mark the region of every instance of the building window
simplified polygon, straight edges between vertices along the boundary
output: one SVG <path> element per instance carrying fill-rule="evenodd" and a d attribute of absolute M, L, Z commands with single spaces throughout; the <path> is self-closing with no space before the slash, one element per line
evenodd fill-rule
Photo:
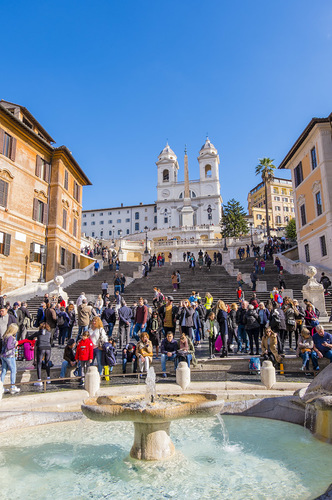
<path fill-rule="evenodd" d="M 92 235 L 93 238 L 95 236 L 95 232 L 93 230 Z"/>
<path fill-rule="evenodd" d="M 64 183 L 64 189 L 67 190 L 68 190 L 68 172 L 69 171 L 65 170 Z"/>
<path fill-rule="evenodd" d="M 0 129 L 0 153 L 7 157 L 13 161 L 15 161 L 16 153 L 16 139 L 12 137 L 12 136 Z"/>
<path fill-rule="evenodd" d="M 286 213 L 287 212 L 289 211 L 289 208 L 286 206 L 284 206 L 283 209 Z"/>
<path fill-rule="evenodd" d="M 130 222 L 130 218 L 128 218 L 126 219 L 125 220 L 126 223 Z"/>
<path fill-rule="evenodd" d="M 127 229 L 126 232 L 127 235 L 131 234 L 130 233 L 129 229 Z"/>
<path fill-rule="evenodd" d="M 315 196 L 316 200 L 316 204 L 317 216 L 320 216 L 322 213 L 322 208 L 321 191 L 317 192 Z"/>
<path fill-rule="evenodd" d="M 282 189 L 282 194 L 285 195 L 287 194 L 287 190 L 283 188 Z"/>
<path fill-rule="evenodd" d="M 306 225 L 306 215 L 305 204 L 303 204 L 302 206 L 301 204 L 300 210 L 301 224 L 302 226 Z"/>
<path fill-rule="evenodd" d="M 147 221 L 148 219 L 148 217 L 145 217 L 144 220 Z"/>
<path fill-rule="evenodd" d="M 30 245 L 30 262 L 42 263 L 41 262 L 41 245 L 33 242 Z"/>
<path fill-rule="evenodd" d="M 66 250 L 64 248 L 60 247 L 60 265 L 65 266 L 66 264 Z"/>
<path fill-rule="evenodd" d="M 108 223 L 111 224 L 112 224 L 112 220 L 108 220 Z"/>
<path fill-rule="evenodd" d="M 311 160 L 312 170 L 314 170 L 317 166 L 317 164 L 316 149 L 314 146 L 311 150 Z"/>
<path fill-rule="evenodd" d="M 44 224 L 47 224 L 47 217 L 48 207 L 47 205 L 36 198 L 34 198 L 33 205 L 33 217 L 32 215 L 33 220 L 37 221 Z"/>
<path fill-rule="evenodd" d="M 154 213 L 157 213 L 157 206 L 154 206 Z"/>
<path fill-rule="evenodd" d="M 163 182 L 169 182 L 169 170 L 165 169 L 163 172 Z"/>
<path fill-rule="evenodd" d="M 154 223 L 157 224 L 157 216 L 154 216 Z"/>
<path fill-rule="evenodd" d="M 120 230 L 117 231 L 119 237 L 120 235 L 121 237 L 122 232 L 121 228 Z"/>
<path fill-rule="evenodd" d="M 51 165 L 38 155 L 37 154 L 36 159 L 35 175 L 46 182 L 50 182 L 51 166 Z"/>
<path fill-rule="evenodd" d="M 131 211 L 127 210 L 127 214 L 131 213 L 129 212 Z"/>
<path fill-rule="evenodd" d="M 168 223 L 168 217 L 164 217 L 164 223 Z"/>
<path fill-rule="evenodd" d="M 80 202 L 80 187 L 76 181 L 74 181 L 74 185 L 73 194 L 74 199 L 78 202 Z"/>
<path fill-rule="evenodd" d="M 83 226 L 87 226 L 87 222 L 83 222 Z"/>
<path fill-rule="evenodd" d="M 205 177 L 207 178 L 211 178 L 212 176 L 212 169 L 211 165 L 206 165 L 205 168 Z"/>
<path fill-rule="evenodd" d="M 297 187 L 302 183 L 303 179 L 302 162 L 300 162 L 294 170 L 294 175 L 295 187 Z"/>
<path fill-rule="evenodd" d="M 120 211 L 118 211 L 118 214 L 120 214 Z"/>
<path fill-rule="evenodd" d="M 276 201 L 280 201 L 280 197 L 279 196 L 275 196 L 274 199 Z"/>
<path fill-rule="evenodd" d="M 274 194 L 278 194 L 279 192 L 278 188 L 273 188 L 273 192 Z"/>
<path fill-rule="evenodd" d="M 10 252 L 11 235 L 7 233 L 1 232 L 0 233 L 0 254 L 4 255 L 5 256 L 9 256 Z"/>
<path fill-rule="evenodd" d="M 147 208 L 145 208 L 145 212 L 147 212 Z"/>
<path fill-rule="evenodd" d="M 67 228 L 67 210 L 65 209 L 63 209 L 63 216 L 62 223 L 62 227 L 65 231 Z"/>
<path fill-rule="evenodd" d="M 76 237 L 77 237 L 77 220 L 75 217 L 73 220 L 73 236 Z"/>
<path fill-rule="evenodd" d="M 139 223 L 135 223 L 135 231 L 139 231 Z"/>
<path fill-rule="evenodd" d="M 321 236 L 320 239 L 321 252 L 323 257 L 327 255 L 327 251 L 326 242 L 325 236 Z"/>
<path fill-rule="evenodd" d="M 283 201 L 287 203 L 288 203 L 288 198 L 283 198 Z"/>
<path fill-rule="evenodd" d="M 72 254 L 72 267 L 71 265 L 72 269 L 78 268 L 77 267 L 77 258 L 76 254 Z"/>
<path fill-rule="evenodd" d="M 135 220 L 139 220 L 139 212 L 135 212 Z"/>
<path fill-rule="evenodd" d="M 102 216 L 104 215 L 103 212 L 100 212 L 99 215 Z"/>
<path fill-rule="evenodd" d="M 276 224 L 281 224 L 281 216 L 276 216 L 275 220 L 276 218 Z"/>
<path fill-rule="evenodd" d="M 95 225 L 95 221 L 93 221 L 92 220 L 91 225 Z"/>
<path fill-rule="evenodd" d="M 100 237 L 103 238 L 103 230 L 101 230 L 100 233 Z"/>
<path fill-rule="evenodd" d="M 86 214 L 83 214 L 82 217 L 85 218 L 86 218 Z"/>
<path fill-rule="evenodd" d="M 289 217 L 287 216 L 284 217 L 284 222 L 287 223 L 289 222 Z"/>
<path fill-rule="evenodd" d="M 110 229 L 109 234 L 110 237 L 112 235 L 112 231 Z"/>
<path fill-rule="evenodd" d="M 275 210 L 277 211 L 281 211 L 281 210 L 280 206 L 275 206 Z"/>
<path fill-rule="evenodd" d="M 310 262 L 310 255 L 309 248 L 309 244 L 305 244 L 307 245 L 304 245 L 305 255 L 306 262 Z"/>
<path fill-rule="evenodd" d="M 117 219 L 117 223 L 121 223 L 121 219 Z"/>
<path fill-rule="evenodd" d="M 0 206 L 4 207 L 5 208 L 7 207 L 8 191 L 8 183 L 2 180 L 0 180 Z"/>
<path fill-rule="evenodd" d="M 102 225 L 104 224 L 104 221 L 101 221 L 99 222 L 101 226 Z"/>
<path fill-rule="evenodd" d="M 110 211 L 109 210 L 108 215 L 112 215 L 112 212 Z"/>
<path fill-rule="evenodd" d="M 93 213 L 92 212 L 91 217 L 95 217 L 95 214 Z"/>

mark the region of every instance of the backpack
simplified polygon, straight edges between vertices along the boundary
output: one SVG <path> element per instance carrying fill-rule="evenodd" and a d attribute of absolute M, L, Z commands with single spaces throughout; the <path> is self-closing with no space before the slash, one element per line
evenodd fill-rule
<path fill-rule="evenodd" d="M 251 357 L 249 361 L 249 370 L 250 374 L 253 374 L 260 373 L 261 364 L 260 359 L 259 357 Z"/>
<path fill-rule="evenodd" d="M 113 366 L 116 364 L 116 353 L 115 349 L 111 343 L 107 342 L 106 341 L 103 345 L 104 365 Z"/>
<path fill-rule="evenodd" d="M 64 326 L 65 320 L 65 319 L 64 315 L 60 315 L 62 316 L 58 316 L 57 320 L 57 324 L 59 327 Z"/>

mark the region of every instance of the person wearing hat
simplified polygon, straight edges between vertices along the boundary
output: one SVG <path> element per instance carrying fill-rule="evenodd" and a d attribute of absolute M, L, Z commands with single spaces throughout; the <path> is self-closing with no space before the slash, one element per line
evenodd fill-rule
<path fill-rule="evenodd" d="M 168 296 L 166 300 L 166 304 L 160 307 L 158 311 L 159 316 L 161 320 L 164 333 L 170 331 L 174 334 L 175 333 L 177 316 L 178 312 L 178 307 L 173 304 L 174 300 L 173 296 Z"/>
<path fill-rule="evenodd" d="M 77 363 L 75 359 L 75 355 L 74 351 L 76 344 L 75 340 L 70 338 L 65 348 L 64 353 L 63 360 L 61 368 L 60 378 L 65 378 L 66 374 L 66 371 L 68 366 L 72 367 L 76 366 Z"/>

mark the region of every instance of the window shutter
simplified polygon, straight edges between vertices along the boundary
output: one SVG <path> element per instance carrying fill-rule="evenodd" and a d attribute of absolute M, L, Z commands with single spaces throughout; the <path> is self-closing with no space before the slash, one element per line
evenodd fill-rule
<path fill-rule="evenodd" d="M 10 159 L 15 162 L 16 156 L 16 152 L 17 140 L 16 138 L 12 138 L 11 140 L 11 144 Z"/>
<path fill-rule="evenodd" d="M 0 154 L 3 154 L 4 144 L 4 130 L 0 128 Z"/>
<path fill-rule="evenodd" d="M 2 253 L 6 256 L 9 256 L 10 252 L 11 235 L 7 233 L 4 233 L 4 253 Z"/>
<path fill-rule="evenodd" d="M 7 207 L 8 189 L 8 183 L 4 181 L 0 180 L 0 206 Z"/>
<path fill-rule="evenodd" d="M 47 225 L 48 221 L 48 204 L 44 203 L 43 206 L 43 224 Z"/>
<path fill-rule="evenodd" d="M 48 184 L 50 181 L 50 175 L 51 167 L 50 163 L 45 163 L 45 170 L 44 179 Z"/>
<path fill-rule="evenodd" d="M 34 198 L 33 203 L 33 214 L 32 216 L 33 220 L 37 221 L 38 217 L 38 199 L 36 198 Z"/>
<path fill-rule="evenodd" d="M 33 262 L 34 260 L 34 245 L 36 245 L 32 242 L 31 244 L 30 242 L 30 262 Z"/>
<path fill-rule="evenodd" d="M 39 177 L 41 176 L 41 170 L 42 160 L 40 156 L 38 154 L 36 157 L 36 166 L 35 175 Z"/>

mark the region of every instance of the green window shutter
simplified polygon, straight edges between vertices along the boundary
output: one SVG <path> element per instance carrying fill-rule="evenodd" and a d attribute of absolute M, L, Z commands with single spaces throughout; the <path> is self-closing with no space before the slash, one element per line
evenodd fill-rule
<path fill-rule="evenodd" d="M 4 254 L 5 256 L 9 256 L 10 252 L 11 235 L 7 233 L 4 233 Z"/>

